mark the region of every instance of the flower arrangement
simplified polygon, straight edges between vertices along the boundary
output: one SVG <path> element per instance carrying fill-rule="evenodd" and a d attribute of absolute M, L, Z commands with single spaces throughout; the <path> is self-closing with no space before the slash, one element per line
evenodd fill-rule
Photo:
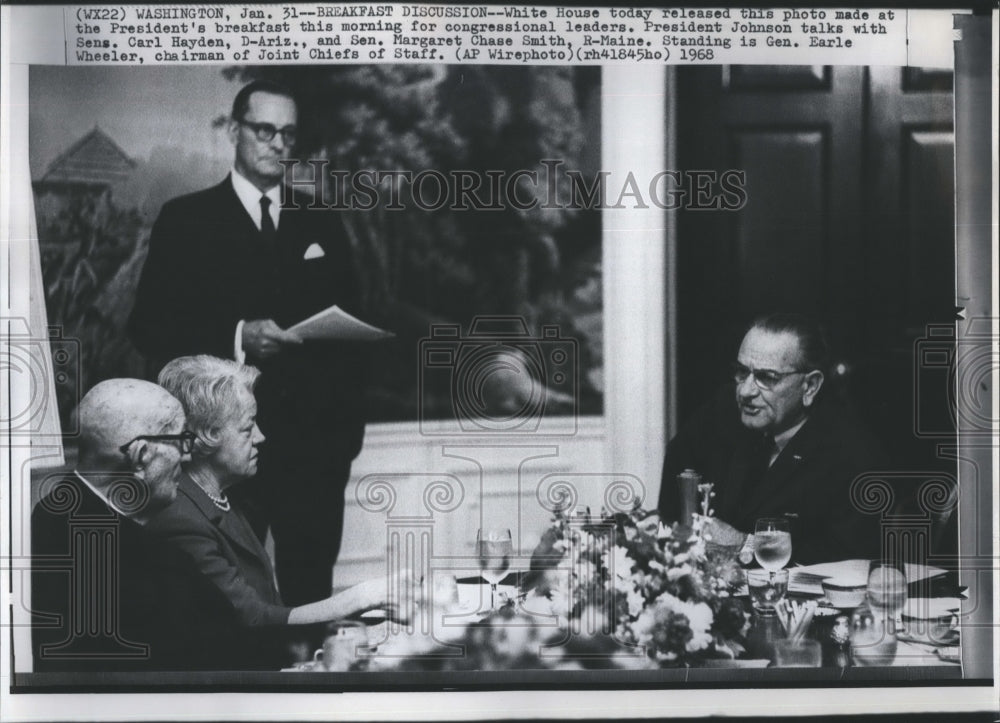
<path fill-rule="evenodd" d="M 750 617 L 741 601 L 732 594 L 743 579 L 733 550 L 712 544 L 709 533 L 711 484 L 700 485 L 701 513 L 692 516 L 691 524 L 664 525 L 657 512 L 646 512 L 637 505 L 629 511 L 592 516 L 588 511 L 557 510 L 532 557 L 531 572 L 521 574 L 519 594 L 485 616 L 465 624 L 442 626 L 449 605 L 433 606 L 434 636 L 406 635 L 377 647 L 383 665 L 405 670 L 483 670 L 681 667 L 715 658 L 738 658 L 744 651 L 741 642 L 749 629 Z"/>
<path fill-rule="evenodd" d="M 535 590 L 550 601 L 551 611 L 567 627 L 582 619 L 591 619 L 604 617 L 616 645 L 643 650 L 650 659 L 661 666 L 684 666 L 709 658 L 735 658 L 744 651 L 740 641 L 749 627 L 749 616 L 732 593 L 741 575 L 732 551 L 711 544 L 705 533 L 711 485 L 701 485 L 703 515 L 694 515 L 692 525 L 664 525 L 656 512 L 647 512 L 637 507 L 627 513 L 603 514 L 597 519 L 585 512 L 568 515 L 556 511 L 552 527 L 546 532 L 534 555 L 532 567 L 543 571 Z"/>

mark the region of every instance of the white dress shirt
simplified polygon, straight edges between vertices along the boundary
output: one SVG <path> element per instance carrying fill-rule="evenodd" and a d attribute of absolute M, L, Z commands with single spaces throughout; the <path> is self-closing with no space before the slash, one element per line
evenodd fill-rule
<path fill-rule="evenodd" d="M 261 227 L 261 211 L 260 200 L 262 196 L 266 196 L 272 201 L 269 210 L 276 230 L 279 226 L 281 207 L 281 189 L 279 183 L 263 193 L 233 167 L 231 174 L 232 186 L 238 198 L 250 216 L 259 231 Z"/>

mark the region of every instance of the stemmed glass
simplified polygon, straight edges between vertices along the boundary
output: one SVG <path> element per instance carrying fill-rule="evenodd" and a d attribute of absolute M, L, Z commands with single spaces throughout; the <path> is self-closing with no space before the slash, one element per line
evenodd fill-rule
<path fill-rule="evenodd" d="M 770 572 L 772 579 L 776 572 L 784 568 L 789 562 L 791 557 L 792 545 L 788 522 L 786 518 L 761 518 L 756 521 L 754 536 L 754 554 L 757 561 L 762 567 Z"/>
<path fill-rule="evenodd" d="M 491 585 L 491 609 L 496 609 L 497 585 L 509 571 L 513 552 L 512 536 L 510 529 L 481 529 L 477 531 L 476 549 L 482 578 Z"/>

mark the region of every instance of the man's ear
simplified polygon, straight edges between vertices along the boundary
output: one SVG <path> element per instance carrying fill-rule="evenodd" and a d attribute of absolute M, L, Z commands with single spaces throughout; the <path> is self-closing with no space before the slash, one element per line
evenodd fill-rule
<path fill-rule="evenodd" d="M 813 370 L 806 375 L 803 383 L 805 387 L 803 395 L 803 406 L 808 407 L 814 402 L 823 384 L 825 378 L 823 372 L 818 370 Z"/>
<path fill-rule="evenodd" d="M 128 452 L 129 461 L 132 472 L 136 477 L 143 478 L 152 456 L 152 451 L 147 440 L 140 440 L 135 442 L 129 447 Z"/>
<path fill-rule="evenodd" d="M 231 143 L 235 146 L 237 142 L 240 124 L 236 120 L 231 118 L 228 122 L 227 129 L 227 134 Z"/>

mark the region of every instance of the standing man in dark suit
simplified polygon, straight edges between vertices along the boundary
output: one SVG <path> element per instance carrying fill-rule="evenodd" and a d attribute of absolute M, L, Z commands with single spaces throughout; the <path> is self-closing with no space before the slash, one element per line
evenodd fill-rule
<path fill-rule="evenodd" d="M 268 666 L 269 662 L 257 659 L 259 650 L 249 630 L 239 625 L 235 609 L 186 554 L 146 530 L 148 519 L 169 505 L 176 495 L 181 462 L 189 456 L 195 436 L 184 431 L 185 417 L 180 403 L 159 386 L 141 380 L 115 379 L 99 383 L 79 403 L 80 443 L 77 469 L 69 474 L 51 476 L 42 483 L 42 498 L 32 514 L 32 608 L 37 617 L 32 630 L 35 672 L 64 671 L 117 671 L 239 669 Z M 279 667 L 275 656 L 269 667 Z"/>
<path fill-rule="evenodd" d="M 134 343 L 158 367 L 178 356 L 205 353 L 252 363 L 263 371 L 257 391 L 260 427 L 269 440 L 261 450 L 258 476 L 240 490 L 252 523 L 262 540 L 269 525 L 275 542 L 276 572 L 283 599 L 292 606 L 328 597 L 342 530 L 344 495 L 352 461 L 360 451 L 364 430 L 364 360 L 357 344 L 303 341 L 287 328 L 334 304 L 356 313 L 358 294 L 348 239 L 337 213 L 309 207 L 314 201 L 283 187 L 284 161 L 290 157 L 297 133 L 298 110 L 288 89 L 262 80 L 245 86 L 235 98 L 227 131 L 236 151 L 232 173 L 220 185 L 166 202 L 152 230 L 149 253 L 139 285 L 129 327 Z"/>
<path fill-rule="evenodd" d="M 829 354 L 822 330 L 812 321 L 799 315 L 780 314 L 757 319 L 745 334 L 732 370 L 734 386 L 727 386 L 692 418 L 667 445 L 658 509 L 665 520 L 676 520 L 680 511 L 677 477 L 686 468 L 701 473 L 705 481 L 714 483 L 713 505 L 716 515 L 708 531 L 717 543 L 738 548 L 750 544 L 756 518 L 789 516 L 794 561 L 805 564 L 836 559 L 877 557 L 880 546 L 878 519 L 857 509 L 850 487 L 857 476 L 884 468 L 884 458 L 875 440 L 841 403 L 821 396 Z"/>

